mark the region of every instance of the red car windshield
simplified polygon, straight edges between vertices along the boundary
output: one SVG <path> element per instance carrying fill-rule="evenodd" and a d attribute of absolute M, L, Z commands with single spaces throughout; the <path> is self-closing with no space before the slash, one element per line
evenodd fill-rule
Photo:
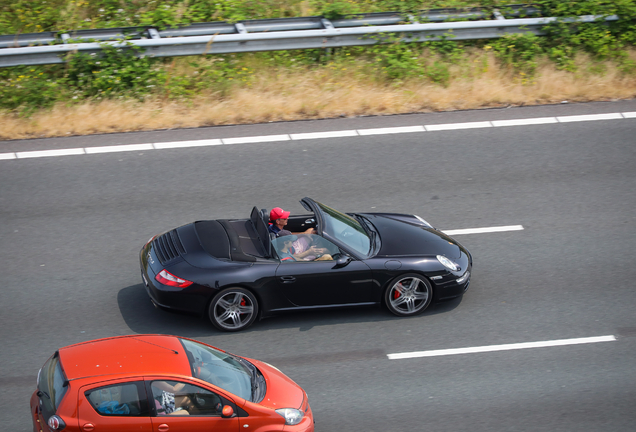
<path fill-rule="evenodd" d="M 213 348 L 190 340 L 180 339 L 183 345 L 191 364 L 192 372 L 194 377 L 201 379 L 230 392 L 246 400 L 252 401 L 253 382 L 252 381 L 253 373 L 236 357 L 230 354 L 217 350 Z"/>
<path fill-rule="evenodd" d="M 62 369 L 58 353 L 55 353 L 44 365 L 41 369 L 38 375 L 38 395 L 41 399 L 44 418 L 47 418 L 56 413 L 57 408 L 67 391 L 67 380 Z"/>

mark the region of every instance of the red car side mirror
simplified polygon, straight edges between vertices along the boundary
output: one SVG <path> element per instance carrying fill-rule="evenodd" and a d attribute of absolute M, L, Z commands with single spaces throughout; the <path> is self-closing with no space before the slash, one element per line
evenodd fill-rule
<path fill-rule="evenodd" d="M 222 416 L 225 417 L 231 417 L 234 413 L 233 409 L 231 406 L 227 405 L 225 405 L 222 410 Z"/>

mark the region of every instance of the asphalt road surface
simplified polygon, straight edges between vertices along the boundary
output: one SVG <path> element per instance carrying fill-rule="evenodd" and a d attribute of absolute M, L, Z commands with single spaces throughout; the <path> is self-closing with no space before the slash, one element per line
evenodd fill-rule
<path fill-rule="evenodd" d="M 539 122 L 509 126 L 350 136 L 155 150 L 126 151 L 72 156 L 0 159 L 0 260 L 3 264 L 0 324 L 0 423 L 6 431 L 31 431 L 28 403 L 39 367 L 58 347 L 96 338 L 135 333 L 166 333 L 192 337 L 235 353 L 270 362 L 307 390 L 319 432 L 358 431 L 635 431 L 636 427 L 636 276 L 633 253 L 636 240 L 636 118 L 625 115 L 612 119 L 565 122 Z M 206 319 L 156 310 L 141 285 L 137 252 L 152 235 L 195 220 L 247 216 L 252 207 L 280 207 L 305 214 L 298 200 L 306 195 L 343 211 L 386 211 L 418 214 L 442 230 L 522 225 L 523 230 L 455 236 L 475 255 L 471 287 L 463 299 L 442 304 L 416 317 L 402 320 L 379 308 L 307 312 L 266 319 L 238 334 L 219 333 Z M 213 139 L 479 122 L 636 112 L 636 100 L 430 114 L 283 123 L 37 140 L 0 142 L 0 153 Z M 391 354 L 415 352 L 420 356 L 396 360 Z M 554 341 L 553 346 L 515 344 Z"/>

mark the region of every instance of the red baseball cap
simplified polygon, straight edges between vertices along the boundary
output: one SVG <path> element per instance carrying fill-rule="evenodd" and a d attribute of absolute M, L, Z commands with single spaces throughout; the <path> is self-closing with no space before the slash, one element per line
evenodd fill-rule
<path fill-rule="evenodd" d="M 285 211 L 281 208 L 280 207 L 276 207 L 271 210 L 270 215 L 270 221 L 273 221 L 277 219 L 288 219 L 290 213 L 289 211 Z"/>

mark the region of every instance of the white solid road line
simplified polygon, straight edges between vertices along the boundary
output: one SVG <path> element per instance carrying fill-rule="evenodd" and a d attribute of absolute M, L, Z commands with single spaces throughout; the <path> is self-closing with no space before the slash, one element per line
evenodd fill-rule
<path fill-rule="evenodd" d="M 224 143 L 219 139 L 209 139 L 205 140 L 181 141 L 173 142 L 153 143 L 154 148 L 159 150 L 162 149 L 185 148 L 190 147 L 195 147 L 210 146 L 221 145 Z"/>
<path fill-rule="evenodd" d="M 41 151 L 16 152 L 16 157 L 20 159 L 23 158 L 46 157 L 66 156 L 75 155 L 82 155 L 86 154 L 84 148 L 75 148 L 73 149 L 47 150 Z"/>
<path fill-rule="evenodd" d="M 131 145 L 121 145 L 111 146 L 95 147 L 91 147 L 85 148 L 86 154 L 108 153 L 123 152 L 130 151 L 134 151 L 153 150 L 154 148 L 152 144 L 135 144 Z"/>
<path fill-rule="evenodd" d="M 499 120 L 444 124 L 394 127 L 353 130 L 331 131 L 244 137 L 237 137 L 218 139 L 208 139 L 172 142 L 91 147 L 75 149 L 69 149 L 0 153 L 0 160 L 7 160 L 105 153 L 185 148 L 237 144 L 276 142 L 295 140 L 322 139 L 393 134 L 441 131 L 516 126 L 521 126 L 604 120 L 631 119 L 636 118 L 636 112 L 613 113 L 518 119 Z"/>
<path fill-rule="evenodd" d="M 573 122 L 588 121 L 605 120 L 609 120 L 620 119 L 625 118 L 619 113 L 610 113 L 608 114 L 581 115 L 556 117 L 560 123 Z"/>
<path fill-rule="evenodd" d="M 230 144 L 258 143 L 271 142 L 275 142 L 288 141 L 292 139 L 287 133 L 282 135 L 256 136 L 251 137 L 247 137 L 227 138 L 222 139 L 223 144 L 229 145 Z"/>
<path fill-rule="evenodd" d="M 493 126 L 496 127 L 513 126 L 530 125 L 545 124 L 558 123 L 557 118 L 553 117 L 547 117 L 545 118 L 536 118 L 524 119 L 506 120 L 492 121 Z"/>
<path fill-rule="evenodd" d="M 402 133 L 425 132 L 424 126 L 409 126 L 407 127 L 398 127 L 380 128 L 364 129 L 358 130 L 358 134 L 362 136 L 373 135 L 393 134 L 398 133 Z"/>
<path fill-rule="evenodd" d="M 324 132 L 306 133 L 290 134 L 292 140 L 315 139 L 333 138 L 344 137 L 358 136 L 357 130 L 344 130 L 342 131 L 330 131 Z"/>
<path fill-rule="evenodd" d="M 489 227 L 479 228 L 460 229 L 450 230 L 443 230 L 444 233 L 451 236 L 455 235 L 472 234 L 487 233 L 500 232 L 515 231 L 524 230 L 524 227 L 521 225 L 512 225 L 508 226 Z"/>
<path fill-rule="evenodd" d="M 428 131 L 437 131 L 456 130 L 467 129 L 486 128 L 493 127 L 491 122 L 487 121 L 481 121 L 479 122 L 453 123 L 451 124 L 426 125 L 425 128 Z"/>
<path fill-rule="evenodd" d="M 616 341 L 616 337 L 612 335 L 603 336 L 582 338 L 522 343 L 517 343 L 501 345 L 494 345 L 486 346 L 436 350 L 387 354 L 388 358 L 392 360 L 427 357 L 443 356 L 465 354 L 479 353 L 523 349 L 562 346 L 582 344 L 587 344 L 603 342 Z"/>

